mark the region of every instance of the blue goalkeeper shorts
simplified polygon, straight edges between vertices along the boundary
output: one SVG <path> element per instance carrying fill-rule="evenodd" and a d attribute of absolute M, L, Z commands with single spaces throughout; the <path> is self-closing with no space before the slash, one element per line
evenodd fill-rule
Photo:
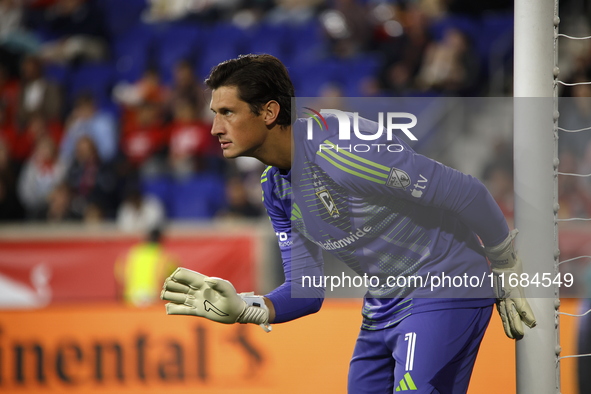
<path fill-rule="evenodd" d="M 380 330 L 361 330 L 356 343 L 349 371 L 348 394 L 388 394 L 392 393 L 427 394 L 435 393 L 444 394 L 459 394 L 467 392 L 469 382 L 479 347 L 492 314 L 492 308 L 489 306 L 480 308 L 451 309 L 423 312 L 410 315 L 394 326 Z"/>

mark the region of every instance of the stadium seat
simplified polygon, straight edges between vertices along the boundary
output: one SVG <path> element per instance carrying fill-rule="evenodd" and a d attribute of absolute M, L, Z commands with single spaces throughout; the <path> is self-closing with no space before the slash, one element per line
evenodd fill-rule
<path fill-rule="evenodd" d="M 484 17 L 481 26 L 481 30 L 478 38 L 476 42 L 476 49 L 481 59 L 481 62 L 485 72 L 489 73 L 489 78 L 491 77 L 490 73 L 497 71 L 490 68 L 501 67 L 512 67 L 513 46 L 514 32 L 514 19 L 512 14 L 492 14 Z"/>
<path fill-rule="evenodd" d="M 328 84 L 334 84 L 341 87 L 343 86 L 343 76 L 338 62 L 329 59 L 308 64 L 301 64 L 290 69 L 296 90 L 296 96 L 301 97 L 317 97 L 320 93 L 323 87 Z"/>
<path fill-rule="evenodd" d="M 439 41 L 444 37 L 446 31 L 450 28 L 458 29 L 473 40 L 478 37 L 480 28 L 476 19 L 469 16 L 455 14 L 451 14 L 434 22 L 433 22 L 429 29 L 434 40 Z"/>
<path fill-rule="evenodd" d="M 115 66 L 116 80 L 119 81 L 134 82 L 139 79 L 150 63 L 152 54 L 154 39 L 153 29 L 146 25 L 140 23 L 135 26 L 116 38 L 113 42 L 112 48 L 113 62 Z"/>
<path fill-rule="evenodd" d="M 180 60 L 185 59 L 193 63 L 198 52 L 200 45 L 201 30 L 197 25 L 181 24 L 169 24 L 157 27 L 155 41 L 155 57 L 157 66 L 163 83 L 168 84 L 172 81 L 172 72 L 175 66 Z"/>
<path fill-rule="evenodd" d="M 363 80 L 366 78 L 377 75 L 378 70 L 380 66 L 380 59 L 376 56 L 375 57 L 368 53 L 352 58 L 342 60 L 339 65 L 339 78 L 342 82 L 343 91 L 343 95 L 347 97 L 359 97 L 363 95 L 361 88 Z"/>
<path fill-rule="evenodd" d="M 70 70 L 69 66 L 56 63 L 50 63 L 48 62 L 44 64 L 44 76 L 48 79 L 54 82 L 59 84 L 61 86 L 66 86 L 69 84 Z"/>
<path fill-rule="evenodd" d="M 258 54 L 264 53 L 273 55 L 281 59 L 285 59 L 288 46 L 288 41 L 289 28 L 284 25 L 261 24 L 249 30 L 248 35 L 246 52 Z"/>
<path fill-rule="evenodd" d="M 162 177 L 146 178 L 142 179 L 141 184 L 141 189 L 144 194 L 149 194 L 154 196 L 158 198 L 165 208 L 168 216 L 170 214 L 171 206 L 172 181 L 169 177 L 165 176 L 160 176 Z"/>
<path fill-rule="evenodd" d="M 320 60 L 324 56 L 326 49 L 326 38 L 320 24 L 316 19 L 307 23 L 300 25 L 290 26 L 287 32 L 288 44 L 286 47 L 287 52 L 284 61 L 288 67 L 294 68 L 304 64 L 310 64 Z"/>
<path fill-rule="evenodd" d="M 225 192 L 223 179 L 215 174 L 201 174 L 195 175 L 188 179 L 175 181 L 172 185 L 170 196 L 171 208 L 169 217 L 172 219 L 211 219 L 222 208 L 225 200 Z"/>
<path fill-rule="evenodd" d="M 502 46 L 507 47 L 506 51 L 512 51 L 514 17 L 512 14 L 491 14 L 483 17 L 481 22 L 478 36 L 475 41 L 475 46 L 478 53 L 484 60 L 488 59 L 492 51 L 494 51 L 499 44 Z M 502 45 L 506 42 L 511 45 Z"/>
<path fill-rule="evenodd" d="M 110 63 L 100 63 L 86 63 L 81 65 L 73 71 L 71 75 L 69 88 L 67 93 L 70 104 L 74 102 L 76 96 L 83 92 L 91 92 L 99 105 L 101 105 L 111 101 L 111 92 L 115 79 L 115 71 L 114 66 Z"/>
<path fill-rule="evenodd" d="M 202 50 L 196 62 L 196 73 L 201 77 L 207 76 L 212 68 L 221 62 L 236 57 L 241 54 L 245 53 L 246 45 L 245 46 L 246 33 L 241 29 L 233 25 L 227 24 L 221 24 L 203 29 L 201 40 L 202 44 Z"/>
<path fill-rule="evenodd" d="M 112 39 L 124 34 L 130 29 L 134 27 L 140 20 L 142 12 L 147 6 L 147 0 L 101 0 L 96 3 L 102 9 L 104 16 L 106 25 Z"/>

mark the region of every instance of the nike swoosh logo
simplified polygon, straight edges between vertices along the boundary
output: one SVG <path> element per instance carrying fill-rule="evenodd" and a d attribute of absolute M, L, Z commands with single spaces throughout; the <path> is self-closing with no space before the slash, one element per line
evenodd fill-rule
<path fill-rule="evenodd" d="M 212 311 L 216 314 L 220 316 L 229 316 L 229 315 L 218 308 L 210 302 L 207 300 L 205 300 L 204 303 L 204 308 L 206 312 Z"/>

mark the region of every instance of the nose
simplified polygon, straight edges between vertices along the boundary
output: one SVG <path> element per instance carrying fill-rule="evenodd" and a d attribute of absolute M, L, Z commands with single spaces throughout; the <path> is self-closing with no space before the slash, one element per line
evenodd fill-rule
<path fill-rule="evenodd" d="M 218 136 L 224 133 L 224 130 L 222 126 L 220 121 L 218 119 L 218 115 L 217 113 L 214 117 L 212 124 L 212 127 L 210 133 L 214 136 Z"/>

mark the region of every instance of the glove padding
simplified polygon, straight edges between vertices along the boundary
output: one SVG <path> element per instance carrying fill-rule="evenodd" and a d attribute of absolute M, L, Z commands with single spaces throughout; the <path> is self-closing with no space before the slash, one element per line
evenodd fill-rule
<path fill-rule="evenodd" d="M 507 336 L 512 339 L 521 339 L 524 335 L 523 322 L 532 329 L 536 324 L 536 320 L 532 310 L 524 295 L 523 289 L 519 284 L 515 287 L 510 286 L 511 281 L 508 279 L 513 277 L 519 279 L 519 276 L 522 272 L 522 263 L 514 248 L 513 240 L 519 231 L 515 229 L 509 233 L 508 237 L 499 245 L 492 247 L 484 247 L 485 253 L 491 264 L 495 285 L 495 295 L 497 299 L 496 305 L 504 326 L 504 330 Z"/>
<path fill-rule="evenodd" d="M 268 323 L 269 311 L 261 296 L 256 296 L 252 293 L 246 293 L 238 294 L 230 282 L 221 278 L 209 277 L 197 272 L 183 268 L 179 268 L 165 280 L 161 294 L 161 299 L 172 302 L 166 303 L 166 312 L 170 315 L 191 315 L 204 317 L 210 320 L 226 324 L 241 323 L 253 323 L 261 325 L 266 331 L 270 330 Z"/>

